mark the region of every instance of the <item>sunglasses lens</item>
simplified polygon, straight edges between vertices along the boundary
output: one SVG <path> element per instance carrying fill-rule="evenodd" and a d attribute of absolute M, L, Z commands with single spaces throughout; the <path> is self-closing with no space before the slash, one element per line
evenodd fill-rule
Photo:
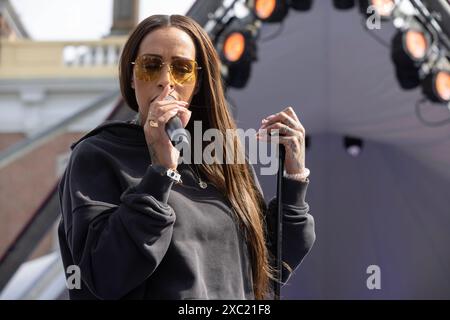
<path fill-rule="evenodd" d="M 142 55 L 136 59 L 135 68 L 135 72 L 136 76 L 139 80 L 148 81 L 153 81 L 157 80 L 161 73 L 163 69 L 164 64 L 161 58 L 149 55 Z M 179 84 L 190 84 L 195 83 L 197 74 L 197 66 L 195 61 L 184 59 L 176 59 L 171 62 L 170 67 L 170 72 L 172 76 L 173 80 Z"/>
<path fill-rule="evenodd" d="M 145 55 L 144 55 L 137 58 L 136 62 L 136 66 L 135 70 L 136 76 L 139 80 L 149 81 L 153 81 L 157 79 L 162 68 L 163 64 L 161 58 Z"/>
<path fill-rule="evenodd" d="M 195 82 L 196 78 L 196 66 L 194 61 L 184 60 L 174 60 L 171 65 L 171 72 L 174 79 L 177 83 L 182 84 L 189 84 Z"/>

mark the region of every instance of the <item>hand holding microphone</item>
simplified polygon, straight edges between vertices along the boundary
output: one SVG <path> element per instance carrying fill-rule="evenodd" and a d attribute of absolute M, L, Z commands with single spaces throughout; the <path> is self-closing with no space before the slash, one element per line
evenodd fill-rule
<path fill-rule="evenodd" d="M 174 146 L 178 145 L 180 143 L 184 143 L 188 145 L 189 145 L 189 141 L 187 133 L 179 116 L 175 114 L 165 125 L 165 129 L 167 134 L 173 145 Z M 169 95 L 163 100 L 168 101 L 175 101 L 175 97 Z"/>
<path fill-rule="evenodd" d="M 187 142 L 187 134 L 184 129 L 189 121 L 192 112 L 187 109 L 188 102 L 179 101 L 169 94 L 170 90 L 170 86 L 166 86 L 161 93 L 150 105 L 144 126 L 144 132 L 151 158 L 152 164 L 157 164 L 172 169 L 176 169 L 178 164 L 179 152 L 174 146 L 178 143 L 183 142 Z"/>

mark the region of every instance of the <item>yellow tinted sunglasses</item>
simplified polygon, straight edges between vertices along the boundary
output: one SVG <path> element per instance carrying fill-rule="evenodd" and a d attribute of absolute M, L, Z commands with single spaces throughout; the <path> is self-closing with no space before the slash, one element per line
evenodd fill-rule
<path fill-rule="evenodd" d="M 140 80 L 147 81 L 154 81 L 158 79 L 163 71 L 164 65 L 169 65 L 169 70 L 173 80 L 179 85 L 194 84 L 197 78 L 198 72 L 201 68 L 198 65 L 196 61 L 183 58 L 175 58 L 169 63 L 163 62 L 162 58 L 158 56 L 149 54 L 140 55 L 133 63 L 136 77 Z"/>

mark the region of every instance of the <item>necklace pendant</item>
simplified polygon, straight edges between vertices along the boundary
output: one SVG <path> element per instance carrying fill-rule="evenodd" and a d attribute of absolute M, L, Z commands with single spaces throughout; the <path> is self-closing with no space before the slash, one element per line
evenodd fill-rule
<path fill-rule="evenodd" d="M 207 188 L 207 183 L 203 182 L 205 181 L 200 180 L 198 184 L 199 184 L 200 188 L 205 189 Z"/>

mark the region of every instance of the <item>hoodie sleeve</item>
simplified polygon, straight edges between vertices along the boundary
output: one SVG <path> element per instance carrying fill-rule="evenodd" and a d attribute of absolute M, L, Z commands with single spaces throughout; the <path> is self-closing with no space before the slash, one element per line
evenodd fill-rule
<path fill-rule="evenodd" d="M 171 241 L 175 216 L 173 209 L 166 203 L 173 183 L 170 178 L 161 176 L 150 165 L 140 183 L 123 191 L 116 174 L 117 170 L 105 154 L 86 139 L 74 149 L 67 168 L 59 186 L 59 192 L 65 235 L 74 263 L 80 267 L 82 280 L 92 293 L 101 299 L 119 299 L 146 280 L 155 271 L 165 254 Z"/>
<path fill-rule="evenodd" d="M 315 242 L 315 231 L 314 218 L 309 212 L 309 206 L 306 200 L 306 194 L 309 180 L 303 182 L 283 177 L 282 180 L 282 261 L 286 263 L 293 272 L 296 269 L 310 250 Z M 266 214 L 266 225 L 268 237 L 268 248 L 272 255 L 275 253 L 275 232 L 276 228 L 275 221 L 277 213 L 277 198 L 275 197 L 270 200 Z M 282 283 L 285 284 L 292 273 L 283 265 L 282 276 Z M 253 167 L 251 165 L 256 184 L 262 195 L 262 190 Z"/>
<path fill-rule="evenodd" d="M 301 263 L 312 247 L 315 241 L 315 233 L 314 218 L 309 212 L 309 206 L 305 199 L 309 180 L 303 182 L 290 179 L 283 177 L 282 180 L 283 185 L 282 188 L 282 229 L 282 261 L 286 263 L 293 272 Z M 275 231 L 275 220 L 277 213 L 277 199 L 275 196 L 269 203 L 267 215 L 268 230 L 270 243 L 274 245 Z M 292 273 L 283 265 L 282 276 L 282 283 L 285 284 Z M 270 251 L 275 252 L 274 246 L 270 246 Z"/>

